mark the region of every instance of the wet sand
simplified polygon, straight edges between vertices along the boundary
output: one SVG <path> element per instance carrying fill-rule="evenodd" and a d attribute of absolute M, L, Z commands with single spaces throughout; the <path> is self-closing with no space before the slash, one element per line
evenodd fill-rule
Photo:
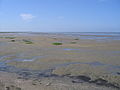
<path fill-rule="evenodd" d="M 88 82 L 84 82 L 81 80 L 80 79 L 79 83 L 75 83 L 75 79 L 71 79 L 67 77 L 46 77 L 36 78 L 24 79 L 17 75 L 12 73 L 1 72 L 0 75 L 0 80 L 1 78 L 0 83 L 0 90 L 119 90 L 116 88 L 103 86 L 92 84 L 93 83 L 89 84 Z"/>
<path fill-rule="evenodd" d="M 5 74 L 7 78 L 9 74 L 11 80 L 12 78 L 14 83 L 17 80 L 21 82 L 20 86 L 13 84 L 16 88 L 21 88 L 21 89 L 22 90 L 35 90 L 113 90 L 120 89 L 120 40 L 99 40 L 80 39 L 80 38 L 63 35 L 49 34 L 26 34 L 6 33 L 1 33 L 0 36 L 0 70 L 0 74 Z M 4 77 L 0 75 L 0 79 L 5 83 L 7 83 L 8 78 L 5 79 Z M 62 45 L 55 45 L 52 43 L 62 43 Z M 12 74 L 16 74 L 16 76 L 11 78 Z M 32 83 L 35 82 L 35 85 Z M 16 90 L 20 90 L 20 89 L 16 89 Z M 108 36 L 111 37 L 113 36 Z"/>

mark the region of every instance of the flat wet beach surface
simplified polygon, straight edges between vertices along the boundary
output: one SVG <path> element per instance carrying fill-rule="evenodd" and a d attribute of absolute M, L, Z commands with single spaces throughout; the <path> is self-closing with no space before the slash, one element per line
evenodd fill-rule
<path fill-rule="evenodd" d="M 15 90 L 82 90 L 119 90 L 120 88 L 120 37 L 120 33 L 0 33 L 0 77 L 2 85 L 3 83 L 7 85 L 8 90 L 13 90 L 9 88 L 15 88 Z M 11 75 L 15 75 L 14 77 Z M 12 82 L 10 85 L 10 81 Z M 12 87 L 10 86 L 13 85 Z"/>

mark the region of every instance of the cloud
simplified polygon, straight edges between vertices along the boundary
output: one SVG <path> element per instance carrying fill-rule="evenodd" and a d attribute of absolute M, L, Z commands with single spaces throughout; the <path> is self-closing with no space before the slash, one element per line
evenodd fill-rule
<path fill-rule="evenodd" d="M 19 15 L 21 16 L 21 18 L 26 21 L 31 20 L 36 17 L 31 14 L 23 13 Z"/>

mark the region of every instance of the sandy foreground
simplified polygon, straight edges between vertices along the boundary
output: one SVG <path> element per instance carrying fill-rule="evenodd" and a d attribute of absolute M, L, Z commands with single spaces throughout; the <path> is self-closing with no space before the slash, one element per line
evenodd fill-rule
<path fill-rule="evenodd" d="M 0 90 L 118 90 L 116 89 L 115 89 L 108 87 L 96 85 L 87 83 L 81 81 L 81 83 L 72 83 L 70 79 L 69 81 L 69 79 L 64 77 L 65 78 L 59 78 L 61 77 L 57 78 L 53 77 L 49 78 L 49 77 L 37 79 L 20 79 L 18 75 L 11 73 L 1 72 L 0 75 L 0 81 L 1 79 L 0 86 Z"/>
<path fill-rule="evenodd" d="M 13 34 L 0 34 L 0 86 L 0 90 L 119 90 L 120 88 L 120 41 L 118 40 L 103 40 L 99 41 L 95 40 L 87 40 L 79 39 L 75 37 L 66 36 L 62 35 L 57 35 L 53 34 L 49 35 L 48 34 L 42 35 L 37 35 L 17 34 L 11 33 Z M 55 43 L 63 43 L 60 45 L 55 45 Z"/>

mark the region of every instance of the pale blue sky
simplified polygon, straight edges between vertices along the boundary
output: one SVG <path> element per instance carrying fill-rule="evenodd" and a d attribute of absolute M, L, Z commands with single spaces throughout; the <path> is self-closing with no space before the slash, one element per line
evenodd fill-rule
<path fill-rule="evenodd" d="M 0 31 L 28 31 L 47 32 L 117 32 L 119 31 L 120 33 L 120 0 L 0 0 Z"/>

